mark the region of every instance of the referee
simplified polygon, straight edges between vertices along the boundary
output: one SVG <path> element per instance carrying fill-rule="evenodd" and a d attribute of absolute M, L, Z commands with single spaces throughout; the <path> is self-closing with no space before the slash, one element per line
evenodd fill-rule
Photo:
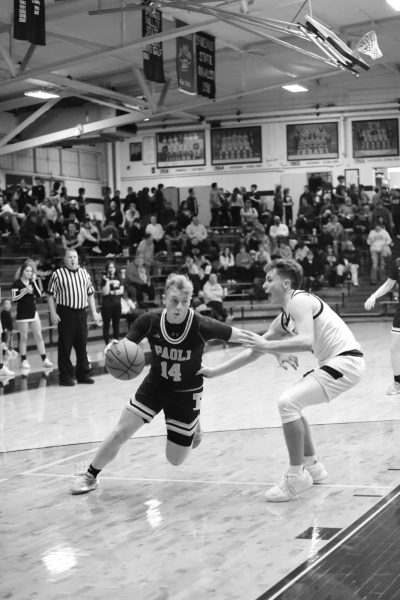
<path fill-rule="evenodd" d="M 50 278 L 48 288 L 48 301 L 52 324 L 58 324 L 58 355 L 59 385 L 66 386 L 74 386 L 74 369 L 70 357 L 72 346 L 76 353 L 76 367 L 75 372 L 78 383 L 92 384 L 95 380 L 88 376 L 90 370 L 87 355 L 87 339 L 88 335 L 87 322 L 87 306 L 89 305 L 95 322 L 99 326 L 101 318 L 96 309 L 93 284 L 87 271 L 79 266 L 78 254 L 75 250 L 67 249 L 64 258 L 64 266 L 54 271 Z"/>

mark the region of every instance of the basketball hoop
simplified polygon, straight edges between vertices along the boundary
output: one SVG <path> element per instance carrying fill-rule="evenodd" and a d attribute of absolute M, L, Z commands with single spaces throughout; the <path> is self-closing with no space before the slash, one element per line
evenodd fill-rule
<path fill-rule="evenodd" d="M 356 46 L 356 50 L 371 57 L 374 61 L 375 60 L 382 57 L 383 55 L 379 47 L 376 34 L 374 31 L 370 31 L 363 36 L 358 42 Z"/>

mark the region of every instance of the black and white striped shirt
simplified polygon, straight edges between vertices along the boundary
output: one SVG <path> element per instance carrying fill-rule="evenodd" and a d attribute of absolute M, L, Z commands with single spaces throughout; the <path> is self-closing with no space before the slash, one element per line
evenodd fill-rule
<path fill-rule="evenodd" d="M 57 304 L 74 309 L 85 309 L 88 305 L 88 296 L 94 294 L 94 288 L 88 272 L 79 266 L 77 270 L 71 270 L 66 267 L 60 267 L 52 273 L 49 282 L 48 289 L 48 293 L 53 296 Z"/>

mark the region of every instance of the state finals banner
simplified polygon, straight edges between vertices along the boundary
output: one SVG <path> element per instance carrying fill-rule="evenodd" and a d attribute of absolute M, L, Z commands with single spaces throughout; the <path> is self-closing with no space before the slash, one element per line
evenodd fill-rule
<path fill-rule="evenodd" d="M 28 41 L 32 44 L 37 45 L 46 45 L 45 24 L 45 4 L 44 0 L 14 0 L 14 30 L 13 37 L 19 40 Z"/>
<path fill-rule="evenodd" d="M 163 47 L 162 42 L 155 42 L 146 46 L 143 52 L 143 66 L 144 74 L 147 80 L 160 83 L 164 83 L 165 81 L 163 65 Z M 162 32 L 162 13 L 158 10 L 147 6 L 142 9 L 142 36 L 146 37 Z"/>
<path fill-rule="evenodd" d="M 197 94 L 211 99 L 215 99 L 215 65 L 215 38 L 212 36 L 204 32 L 199 32 L 195 34 L 196 44 L 196 62 L 197 84 Z"/>

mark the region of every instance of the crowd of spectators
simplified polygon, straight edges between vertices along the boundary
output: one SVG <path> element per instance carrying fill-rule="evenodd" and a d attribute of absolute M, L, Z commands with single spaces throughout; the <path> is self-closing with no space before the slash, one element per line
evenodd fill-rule
<path fill-rule="evenodd" d="M 140 305 L 155 300 L 153 278 L 161 275 L 164 261 L 174 260 L 177 268 L 188 275 L 193 282 L 196 296 L 211 308 L 218 319 L 226 320 L 226 310 L 214 303 L 223 301 L 223 296 L 217 301 L 217 287 L 221 282 L 233 286 L 239 282 L 253 284 L 255 291 L 261 294 L 266 265 L 276 258 L 295 258 L 303 265 L 305 289 L 317 290 L 324 286 L 341 285 L 346 279 L 357 287 L 361 257 L 370 257 L 370 277 L 372 285 L 385 277 L 385 267 L 395 237 L 400 238 L 400 191 L 383 186 L 368 194 L 362 185 L 346 187 L 344 176 L 338 176 L 336 187 L 320 181 L 318 185 L 304 187 L 296 215 L 290 189 L 276 186 L 273 198 L 266 198 L 254 184 L 248 190 L 243 187 L 227 192 L 214 183 L 210 186 L 209 203 L 210 222 L 205 223 L 200 220 L 196 190 L 192 187 L 176 209 L 165 196 L 163 183 L 152 189 L 146 187 L 136 192 L 129 186 L 125 196 L 106 188 L 99 214 L 88 213 L 85 189 L 80 187 L 77 197 L 70 197 L 67 189 L 56 182 L 48 195 L 41 180 L 37 179 L 31 189 L 21 184 L 12 186 L 0 195 L 0 232 L 3 237 L 11 236 L 17 247 L 29 246 L 31 253 L 40 254 L 42 263 L 49 265 L 64 248 L 76 249 L 84 262 L 94 256 L 112 259 L 121 255 L 132 258 L 125 272 L 127 297 Z M 234 235 L 227 243 L 220 233 L 233 227 Z M 210 274 L 215 292 L 210 295 Z"/>

